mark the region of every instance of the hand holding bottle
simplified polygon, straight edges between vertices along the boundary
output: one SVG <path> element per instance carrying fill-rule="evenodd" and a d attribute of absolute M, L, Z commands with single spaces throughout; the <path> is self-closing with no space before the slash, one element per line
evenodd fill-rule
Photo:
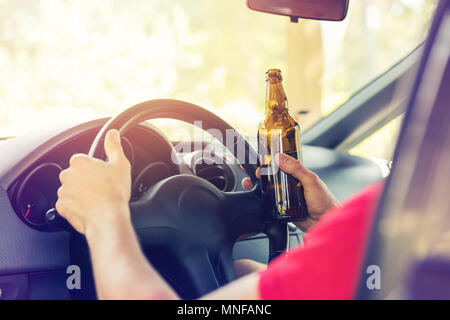
<path fill-rule="evenodd" d="M 323 214 L 333 207 L 340 205 L 339 201 L 335 198 L 326 185 L 315 173 L 303 166 L 301 162 L 285 154 L 280 154 L 275 156 L 275 160 L 282 171 L 291 175 L 300 181 L 303 185 L 305 198 L 308 209 L 308 217 L 305 221 L 293 222 L 303 231 L 307 231 L 312 226 L 317 223 Z M 246 189 L 252 189 L 253 185 L 249 177 L 242 180 L 242 186 Z M 260 178 L 260 169 L 257 169 L 256 175 Z"/>

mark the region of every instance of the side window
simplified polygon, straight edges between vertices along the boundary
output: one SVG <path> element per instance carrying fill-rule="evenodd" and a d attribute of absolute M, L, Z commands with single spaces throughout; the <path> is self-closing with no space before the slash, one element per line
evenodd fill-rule
<path fill-rule="evenodd" d="M 392 159 L 401 125 L 403 119 L 403 115 L 401 115 L 391 121 L 382 127 L 358 144 L 349 150 L 350 154 L 366 158 L 381 164 L 388 164 Z"/>

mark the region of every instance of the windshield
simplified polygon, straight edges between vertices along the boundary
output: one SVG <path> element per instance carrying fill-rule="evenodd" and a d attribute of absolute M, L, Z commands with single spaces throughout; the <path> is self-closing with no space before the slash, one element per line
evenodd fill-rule
<path fill-rule="evenodd" d="M 195 103 L 216 113 L 246 135 L 254 135 L 258 124 L 263 115 L 265 90 L 264 73 L 269 67 L 282 69 L 291 112 L 305 129 L 340 105 L 355 92 L 407 54 L 425 38 L 436 0 L 351 0 L 347 19 L 342 22 L 323 22 L 302 20 L 298 23 L 290 23 L 288 18 L 255 12 L 248 9 L 244 0 L 223 1 L 143 0 L 74 1 L 64 0 L 0 0 L 0 136 L 20 135 L 32 129 L 63 121 L 77 119 L 90 119 L 113 115 L 141 101 L 158 98 L 175 98 Z M 169 122 L 162 122 L 166 132 L 173 139 L 183 138 L 177 131 L 179 126 Z"/>

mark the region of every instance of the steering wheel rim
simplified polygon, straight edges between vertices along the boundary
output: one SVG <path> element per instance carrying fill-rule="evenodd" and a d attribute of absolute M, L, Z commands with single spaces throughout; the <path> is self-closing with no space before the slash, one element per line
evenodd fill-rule
<path fill-rule="evenodd" d="M 241 164 L 244 168 L 255 186 L 258 182 L 255 172 L 257 168 L 256 161 L 258 155 L 252 146 L 229 124 L 213 113 L 197 105 L 183 101 L 174 99 L 156 99 L 140 103 L 129 108 L 112 118 L 103 126 L 96 136 L 89 150 L 89 156 L 98 158 L 102 156 L 102 142 L 107 132 L 112 129 L 117 129 L 122 134 L 126 133 L 132 127 L 144 121 L 153 119 L 164 118 L 178 120 L 195 125 L 201 120 L 203 130 L 215 129 L 221 131 L 222 137 L 226 137 L 226 130 L 233 130 L 235 134 L 233 144 L 233 150 L 226 146 L 231 153 L 236 157 L 236 146 L 241 143 L 245 146 L 245 162 Z M 210 133 L 214 136 L 214 130 Z"/>
<path fill-rule="evenodd" d="M 255 174 L 257 166 L 251 163 L 250 159 L 257 159 L 257 154 L 247 141 L 226 122 L 212 113 L 196 105 L 179 100 L 161 99 L 143 102 L 128 109 L 109 120 L 98 133 L 91 146 L 89 155 L 95 157 L 103 155 L 102 142 L 109 129 L 117 129 L 123 134 L 132 127 L 146 120 L 160 118 L 167 118 L 179 120 L 196 125 L 198 121 L 202 121 L 202 130 L 215 129 L 222 133 L 222 137 L 226 137 L 226 130 L 234 130 L 232 149 L 227 142 L 226 148 L 236 157 L 237 147 L 240 142 L 245 146 L 245 161 L 242 165 L 246 170 L 255 186 L 253 190 L 240 192 L 223 192 L 205 180 L 193 175 L 178 175 L 170 177 L 152 186 L 140 200 L 129 204 L 133 224 L 144 252 L 161 274 L 161 269 L 148 253 L 153 248 L 159 248 L 169 252 L 172 264 L 176 264 L 180 270 L 181 277 L 188 282 L 189 289 L 181 288 L 183 298 L 197 298 L 235 279 L 232 255 L 232 247 L 241 234 L 261 232 L 268 217 L 263 213 L 261 197 L 258 180 Z M 162 274 L 175 288 L 180 287 L 175 274 L 166 274 Z"/>

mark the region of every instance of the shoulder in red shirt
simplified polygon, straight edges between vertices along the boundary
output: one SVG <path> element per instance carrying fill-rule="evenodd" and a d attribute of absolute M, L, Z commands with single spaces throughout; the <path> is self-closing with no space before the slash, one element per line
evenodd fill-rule
<path fill-rule="evenodd" d="M 318 224 L 312 228 L 305 240 L 304 245 L 295 249 L 287 256 L 278 258 L 269 265 L 267 270 L 260 273 L 259 288 L 261 299 L 352 299 L 355 293 L 373 216 L 384 184 L 380 183 L 368 188 L 347 202 L 342 207 L 332 209 L 323 216 Z"/>

